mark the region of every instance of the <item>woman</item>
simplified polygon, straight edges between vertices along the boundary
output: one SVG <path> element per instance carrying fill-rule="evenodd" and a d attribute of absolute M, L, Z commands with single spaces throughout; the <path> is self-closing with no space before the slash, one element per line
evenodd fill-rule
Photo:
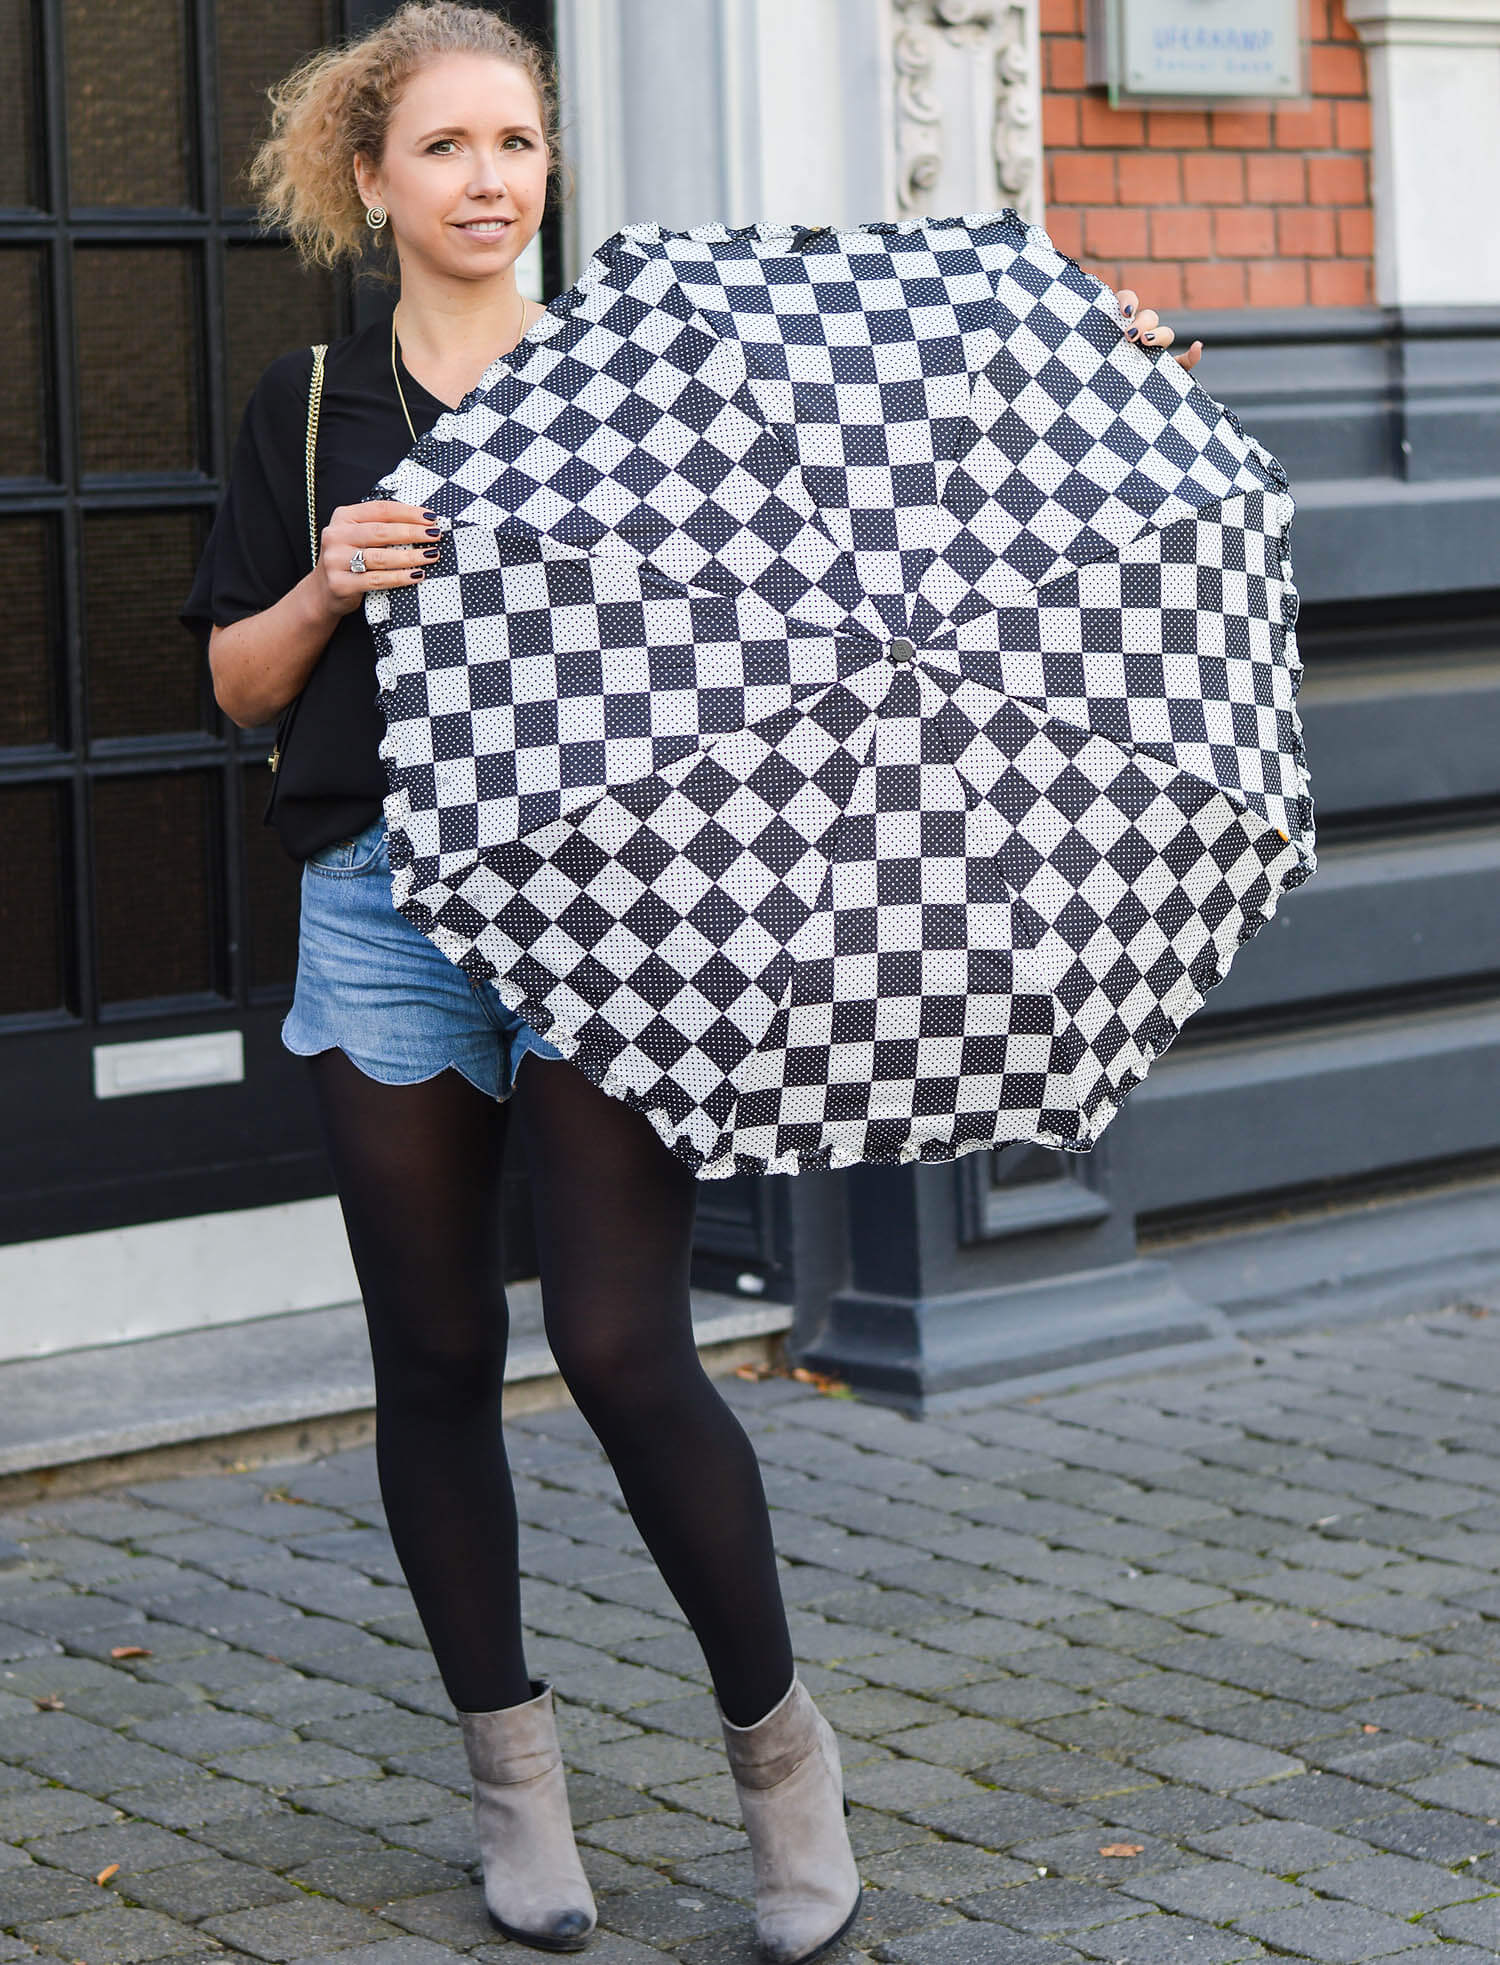
<path fill-rule="evenodd" d="M 542 310 L 519 295 L 514 265 L 537 230 L 558 165 L 555 78 L 539 50 L 493 13 L 442 1 L 405 7 L 357 43 L 315 57 L 276 92 L 274 128 L 256 163 L 266 215 L 285 226 L 305 258 L 330 265 L 355 257 L 370 232 L 393 244 L 400 282 L 394 321 L 359 330 L 329 348 L 316 436 L 317 560 L 311 563 L 303 470 L 314 359 L 305 348 L 271 363 L 248 404 L 224 501 L 183 617 L 206 631 L 216 700 L 238 726 L 265 725 L 297 698 L 293 773 L 280 773 L 273 820 L 304 868 L 296 988 L 282 1041 L 307 1059 L 368 1320 L 376 1383 L 378 1469 L 391 1535 L 463 1733 L 490 1918 L 509 1936 L 544 1949 L 578 1949 L 597 1915 L 573 1837 L 548 1681 L 529 1677 L 521 1631 L 516 1510 L 499 1420 L 507 1320 L 496 1200 L 513 1092 L 531 1177 L 546 1334 L 565 1383 L 609 1456 L 633 1519 L 702 1646 L 754 1859 L 757 1932 L 767 1958 L 796 1965 L 829 1947 L 856 1916 L 861 1888 L 845 1825 L 838 1743 L 795 1672 L 764 1491 L 751 1441 L 698 1362 L 688 1302 L 696 1182 L 641 1115 L 601 1091 L 391 908 L 372 644 L 361 606 L 367 593 L 420 579 L 438 552 L 432 514 L 401 504 L 360 502 L 429 426 L 520 340 Z M 1131 331 L 1164 346 L 1172 333 L 1143 311 Z"/>

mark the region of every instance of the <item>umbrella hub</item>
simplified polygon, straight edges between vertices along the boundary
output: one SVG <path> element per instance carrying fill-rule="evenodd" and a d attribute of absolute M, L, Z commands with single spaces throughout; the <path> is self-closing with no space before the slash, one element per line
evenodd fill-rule
<path fill-rule="evenodd" d="M 906 663 L 914 660 L 916 650 L 912 641 L 905 637 L 896 637 L 889 643 L 888 654 L 889 660 L 894 663 Z"/>

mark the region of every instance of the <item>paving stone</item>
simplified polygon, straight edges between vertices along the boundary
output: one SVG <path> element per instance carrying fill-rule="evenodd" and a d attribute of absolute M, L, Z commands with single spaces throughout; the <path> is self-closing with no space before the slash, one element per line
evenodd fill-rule
<path fill-rule="evenodd" d="M 1418 1801 L 1486 1819 L 1500 1816 L 1500 1769 L 1463 1766 L 1404 1785 L 1407 1792 Z"/>
<path fill-rule="evenodd" d="M 1302 1761 L 1245 1742 L 1207 1736 L 1150 1750 L 1139 1757 L 1142 1765 L 1171 1779 L 1187 1781 L 1224 1794 L 1305 1772 Z"/>
<path fill-rule="evenodd" d="M 411 1851 L 386 1851 L 326 1856 L 305 1863 L 287 1872 L 288 1883 L 357 1907 L 372 1908 L 400 1899 L 425 1895 L 469 1881 L 453 1867 Z"/>
<path fill-rule="evenodd" d="M 450 1792 L 434 1784 L 404 1776 L 386 1776 L 288 1792 L 284 1798 L 295 1807 L 333 1816 L 354 1826 L 367 1827 L 426 1819 L 451 1806 Z"/>
<path fill-rule="evenodd" d="M 1092 1933 L 1074 1933 L 1069 1940 L 1089 1957 L 1111 1961 L 1111 1965 L 1236 1965 L 1236 1961 L 1264 1955 L 1259 1945 L 1251 1938 L 1193 1920 L 1162 1914 L 1143 1916 L 1125 1923 L 1110 1925 Z"/>
<path fill-rule="evenodd" d="M 608 1929 L 658 1947 L 673 1949 L 719 1930 L 742 1931 L 747 1923 L 746 1906 L 698 1887 L 672 1885 L 663 1889 L 653 1888 L 611 1897 L 600 1908 L 600 1923 Z"/>
<path fill-rule="evenodd" d="M 296 1898 L 296 1891 L 278 1877 L 252 1865 L 203 1854 L 202 1860 L 157 1868 L 138 1874 L 123 1867 L 115 1882 L 132 1900 L 191 1923 L 215 1915 Z"/>
<path fill-rule="evenodd" d="M 1375 1911 L 1343 1903 L 1319 1902 L 1294 1908 L 1252 1914 L 1242 1919 L 1238 1927 L 1280 1951 L 1286 1951 L 1331 1965 L 1358 1965 L 1412 1948 L 1422 1937 L 1413 1925 Z"/>
<path fill-rule="evenodd" d="M 299 1901 L 240 1911 L 206 1920 L 200 1928 L 221 1941 L 255 1957 L 275 1961 L 292 1961 L 362 1943 L 373 1943 L 389 1937 L 389 1927 L 372 1917 L 329 1900 L 303 1898 Z"/>
<path fill-rule="evenodd" d="M 1054 1940 L 1025 1937 L 993 1924 L 973 1922 L 942 1927 L 938 1930 L 877 1944 L 872 1955 L 886 1965 L 1077 1965 L 1078 1951 Z"/>
<path fill-rule="evenodd" d="M 1005 1885 L 1025 1883 L 1036 1876 L 1035 1866 L 1008 1859 L 968 1844 L 938 1841 L 931 1844 L 908 1846 L 879 1855 L 859 1857 L 860 1874 L 866 1884 L 953 1903 L 968 1894 L 991 1892 Z"/>
<path fill-rule="evenodd" d="M 1476 1891 L 1471 1878 L 1456 1876 L 1448 1870 L 1389 1853 L 1311 1873 L 1302 1879 L 1306 1886 L 1322 1895 L 1348 1899 L 1391 1914 L 1407 1918 L 1472 1897 Z M 1496 1921 L 1496 1937 L 1500 1939 L 1500 1921 Z"/>
<path fill-rule="evenodd" d="M 1255 1869 L 1231 1862 L 1210 1861 L 1177 1868 L 1160 1876 L 1124 1881 L 1122 1890 L 1164 1909 L 1214 1924 L 1228 1923 L 1250 1912 L 1314 1901 L 1311 1891 Z"/>
<path fill-rule="evenodd" d="M 37 1863 L 26 1863 L 18 1868 L 7 1867 L 0 1885 L 0 1921 L 8 1927 L 33 1924 L 45 1919 L 55 1919 L 98 1908 L 105 1899 L 99 1887 L 90 1880 L 77 1875 L 51 1869 Z"/>
<path fill-rule="evenodd" d="M 1141 1906 L 1114 1892 L 1089 1883 L 1059 1879 L 1038 1879 L 1015 1887 L 995 1888 L 957 1898 L 958 1907 L 969 1916 L 998 1923 L 1010 1930 L 1037 1936 L 1063 1935 L 1141 1916 Z"/>
<path fill-rule="evenodd" d="M 202 1950 L 201 1934 L 152 1910 L 115 1907 L 28 1926 L 23 1935 L 84 1965 L 142 1965 L 140 1962 Z"/>
<path fill-rule="evenodd" d="M 1369 1855 L 1369 1844 L 1303 1823 L 1275 1821 L 1253 1821 L 1233 1828 L 1192 1836 L 1193 1846 L 1204 1853 L 1268 1872 L 1274 1876 L 1300 1878 L 1303 1871 L 1328 1870 L 1335 1864 L 1357 1861 Z"/>
<path fill-rule="evenodd" d="M 231 1857 L 272 1870 L 286 1871 L 322 1856 L 374 1852 L 381 1847 L 379 1839 L 366 1831 L 327 1818 L 274 1808 L 253 1818 L 208 1824 L 196 1831 L 194 1839 Z"/>
<path fill-rule="evenodd" d="M 405 1936 L 299 1958 L 297 1965 L 363 1965 L 445 1965 L 462 1958 L 465 1954 L 415 1936 Z M 506 1946 L 506 1965 L 511 1965 L 515 1947 Z"/>
<path fill-rule="evenodd" d="M 1435 1808 L 1423 1808 L 1361 1822 L 1357 1828 L 1361 1839 L 1382 1849 L 1393 1851 L 1448 1868 L 1500 1848 L 1500 1824 Z"/>
<path fill-rule="evenodd" d="M 118 1811 L 91 1796 L 56 1787 L 35 1786 L 0 1793 L 0 1839 L 15 1841 L 59 1831 L 115 1821 Z"/>
<path fill-rule="evenodd" d="M 1435 1933 L 1446 1939 L 1462 1940 L 1500 1951 L 1500 1894 L 1480 1900 L 1440 1910 L 1424 1919 L 1422 1929 Z"/>

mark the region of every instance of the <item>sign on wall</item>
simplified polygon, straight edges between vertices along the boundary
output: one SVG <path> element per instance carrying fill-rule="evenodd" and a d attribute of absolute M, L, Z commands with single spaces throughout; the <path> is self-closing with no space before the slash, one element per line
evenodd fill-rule
<path fill-rule="evenodd" d="M 1089 0 L 1088 35 L 1089 82 L 1108 84 L 1112 100 L 1193 98 L 1226 99 L 1295 97 L 1303 93 L 1304 51 L 1301 0 Z"/>

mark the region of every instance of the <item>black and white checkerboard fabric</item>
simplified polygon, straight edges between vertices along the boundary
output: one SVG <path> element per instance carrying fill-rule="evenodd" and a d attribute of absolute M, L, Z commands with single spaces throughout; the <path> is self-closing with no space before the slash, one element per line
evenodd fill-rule
<path fill-rule="evenodd" d="M 937 1159 L 1017 1139 L 1084 1151 L 1287 889 L 1313 870 L 1312 817 L 1299 727 L 1287 479 L 1275 461 L 1175 363 L 1125 341 L 1113 296 L 1011 212 L 851 228 L 630 226 L 604 244 L 576 283 L 378 489 L 442 515 L 443 556 L 420 585 L 367 599 L 378 651 L 395 906 L 606 1090 L 639 1110 L 699 1177 Z"/>

